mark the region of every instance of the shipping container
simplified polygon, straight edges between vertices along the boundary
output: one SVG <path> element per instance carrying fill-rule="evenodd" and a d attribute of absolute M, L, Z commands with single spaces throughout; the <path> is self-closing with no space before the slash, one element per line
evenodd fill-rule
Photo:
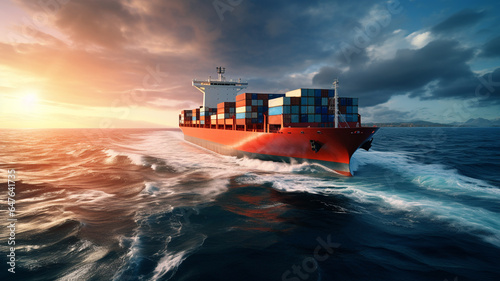
<path fill-rule="evenodd" d="M 269 114 L 270 116 L 279 115 L 283 114 L 283 107 L 281 106 L 277 106 L 279 107 L 270 107 L 269 110 Z"/>
<path fill-rule="evenodd" d="M 282 122 L 282 117 L 284 116 L 280 115 L 270 115 L 268 119 L 268 123 L 271 124 L 281 124 Z"/>

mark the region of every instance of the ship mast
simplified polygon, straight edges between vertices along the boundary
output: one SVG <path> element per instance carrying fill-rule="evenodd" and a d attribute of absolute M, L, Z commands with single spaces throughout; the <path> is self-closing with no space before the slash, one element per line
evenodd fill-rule
<path fill-rule="evenodd" d="M 225 79 L 226 78 L 222 75 L 225 73 L 225 67 L 216 67 L 217 73 L 218 73 L 218 77 L 219 81 L 224 81 Z"/>
<path fill-rule="evenodd" d="M 338 86 L 339 82 L 338 79 L 339 78 L 335 79 L 333 83 L 335 93 L 334 91 L 334 93 L 335 113 L 334 120 L 335 124 L 335 128 L 338 128 L 338 92 Z"/>

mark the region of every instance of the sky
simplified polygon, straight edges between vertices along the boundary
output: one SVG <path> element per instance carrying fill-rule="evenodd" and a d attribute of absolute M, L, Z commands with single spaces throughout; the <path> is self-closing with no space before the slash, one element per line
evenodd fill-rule
<path fill-rule="evenodd" d="M 364 122 L 402 122 L 420 120 L 443 123 L 464 122 L 471 118 L 495 119 L 500 117 L 500 1 L 404 0 L 377 1 L 289 0 L 163 0 L 138 1 L 132 0 L 41 0 L 0 0 L 0 128 L 80 128 L 177 127 L 179 110 L 197 108 L 202 102 L 202 94 L 191 85 L 191 80 L 218 76 L 214 69 L 220 65 L 226 67 L 226 77 L 248 81 L 248 92 L 280 93 L 299 88 L 331 88 L 334 79 L 340 79 L 339 96 L 359 97 L 360 111 Z"/>

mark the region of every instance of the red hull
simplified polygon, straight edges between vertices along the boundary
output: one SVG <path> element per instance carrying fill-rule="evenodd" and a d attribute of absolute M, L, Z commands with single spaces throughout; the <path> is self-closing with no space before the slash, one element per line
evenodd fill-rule
<path fill-rule="evenodd" d="M 305 162 L 318 163 L 329 168 L 342 175 L 351 176 L 350 165 L 351 156 L 361 145 L 370 140 L 379 128 L 373 127 L 349 128 L 283 128 L 275 133 L 258 132 L 190 127 L 180 127 L 184 134 L 186 140 L 216 152 L 227 155 L 241 156 L 266 160 L 283 161 L 289 162 L 292 158 L 298 162 Z M 315 144 L 317 152 L 312 148 L 311 141 Z"/>

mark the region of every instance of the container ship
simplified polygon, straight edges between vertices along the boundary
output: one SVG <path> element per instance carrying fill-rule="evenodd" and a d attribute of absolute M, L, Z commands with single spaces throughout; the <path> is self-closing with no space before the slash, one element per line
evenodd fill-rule
<path fill-rule="evenodd" d="M 311 163 L 318 164 L 336 173 L 347 176 L 352 176 L 350 165 L 351 157 L 358 148 L 368 150 L 371 146 L 373 136 L 379 128 L 375 127 L 362 127 L 361 117 L 358 113 L 358 98 L 338 97 L 338 80 L 334 81 L 332 89 L 298 89 L 284 93 L 246 93 L 238 94 L 248 87 L 248 83 L 237 80 L 228 80 L 224 77 L 225 68 L 217 67 L 218 79 L 193 80 L 191 84 L 203 93 L 203 105 L 198 108 L 190 110 L 183 110 L 179 116 L 179 126 L 183 133 L 185 140 L 220 154 L 291 163 Z"/>

